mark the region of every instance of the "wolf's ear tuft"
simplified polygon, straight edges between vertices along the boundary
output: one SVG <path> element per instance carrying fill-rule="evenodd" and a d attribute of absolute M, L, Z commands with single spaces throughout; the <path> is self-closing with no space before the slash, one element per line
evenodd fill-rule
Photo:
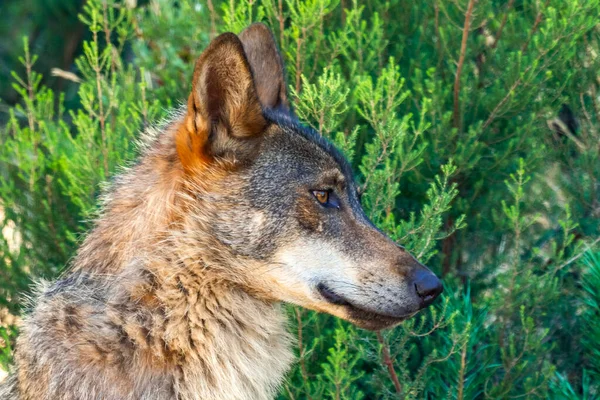
<path fill-rule="evenodd" d="M 188 108 L 185 122 L 178 131 L 176 139 L 177 149 L 184 168 L 191 168 L 199 161 L 207 161 L 217 156 L 232 152 L 237 154 L 251 151 L 256 143 L 255 139 L 265 130 L 266 123 L 255 87 L 250 66 L 244 52 L 243 46 L 236 34 L 226 33 L 214 39 L 198 59 L 195 66 L 191 93 L 188 100 Z"/>
<path fill-rule="evenodd" d="M 274 37 L 268 27 L 261 23 L 254 23 L 239 34 L 239 37 L 242 43 L 253 74 L 256 88 L 262 107 L 274 109 L 278 108 L 288 110 L 289 112 L 289 104 L 287 96 L 283 62 Z"/>

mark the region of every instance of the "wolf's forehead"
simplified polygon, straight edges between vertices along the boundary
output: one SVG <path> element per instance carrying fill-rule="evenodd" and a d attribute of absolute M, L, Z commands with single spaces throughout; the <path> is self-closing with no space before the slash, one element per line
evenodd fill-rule
<path fill-rule="evenodd" d="M 284 134 L 284 140 L 289 143 L 286 150 L 295 157 L 302 161 L 307 161 L 317 163 L 325 169 L 336 169 L 341 170 L 341 167 L 332 154 L 323 144 L 310 137 L 303 136 L 296 131 L 291 131 L 287 130 Z"/>
<path fill-rule="evenodd" d="M 275 157 L 290 167 L 294 166 L 299 168 L 310 167 L 317 170 L 326 180 L 333 180 L 341 183 L 352 181 L 352 172 L 349 163 L 345 158 L 333 145 L 314 130 L 293 121 L 284 121 L 287 123 L 272 125 L 273 133 L 269 151 L 276 153 L 276 155 L 271 154 L 271 158 Z"/>

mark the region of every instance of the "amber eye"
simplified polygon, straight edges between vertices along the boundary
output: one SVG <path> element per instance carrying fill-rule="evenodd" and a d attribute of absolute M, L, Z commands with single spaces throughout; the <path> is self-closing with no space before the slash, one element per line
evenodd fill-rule
<path fill-rule="evenodd" d="M 311 190 L 312 194 L 321 205 L 326 208 L 331 208 L 340 209 L 340 201 L 332 190 Z"/>
<path fill-rule="evenodd" d="M 323 205 L 327 205 L 329 201 L 329 191 L 315 190 L 314 189 L 313 194 L 317 200 L 317 201 Z"/>

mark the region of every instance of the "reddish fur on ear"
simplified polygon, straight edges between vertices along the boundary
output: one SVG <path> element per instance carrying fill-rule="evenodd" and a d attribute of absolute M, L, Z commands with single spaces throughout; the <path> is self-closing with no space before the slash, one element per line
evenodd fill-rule
<path fill-rule="evenodd" d="M 266 125 L 256 90 L 251 70 L 242 45 L 237 36 L 231 33 L 225 33 L 214 39 L 198 59 L 195 66 L 191 93 L 188 100 L 188 110 L 184 121 L 176 132 L 176 147 L 184 169 L 190 170 L 209 162 L 216 156 L 232 153 L 247 154 L 257 141 L 251 140 L 262 133 Z"/>
<path fill-rule="evenodd" d="M 186 171 L 190 171 L 210 162 L 212 158 L 204 147 L 208 141 L 209 131 L 209 126 L 200 127 L 196 125 L 195 117 L 188 112 L 183 123 L 179 127 L 175 135 L 175 142 L 180 161 Z M 200 118 L 198 122 L 203 122 Z"/>

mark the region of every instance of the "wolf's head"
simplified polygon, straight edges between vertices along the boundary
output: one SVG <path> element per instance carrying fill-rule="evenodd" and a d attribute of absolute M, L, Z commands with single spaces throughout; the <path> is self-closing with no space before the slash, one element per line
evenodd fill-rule
<path fill-rule="evenodd" d="M 210 236 L 210 242 L 197 240 L 203 248 L 203 267 L 225 271 L 224 277 L 267 299 L 286 301 L 341 317 L 367 329 L 379 329 L 393 325 L 429 305 L 442 291 L 442 284 L 434 274 L 372 224 L 363 211 L 350 166 L 341 153 L 318 133 L 300 124 L 291 112 L 286 95 L 283 64 L 272 35 L 264 25 L 254 24 L 237 36 L 228 32 L 214 39 L 197 61 L 185 119 L 175 134 L 177 150 L 192 197 L 198 201 L 194 214 L 198 230 Z"/>

